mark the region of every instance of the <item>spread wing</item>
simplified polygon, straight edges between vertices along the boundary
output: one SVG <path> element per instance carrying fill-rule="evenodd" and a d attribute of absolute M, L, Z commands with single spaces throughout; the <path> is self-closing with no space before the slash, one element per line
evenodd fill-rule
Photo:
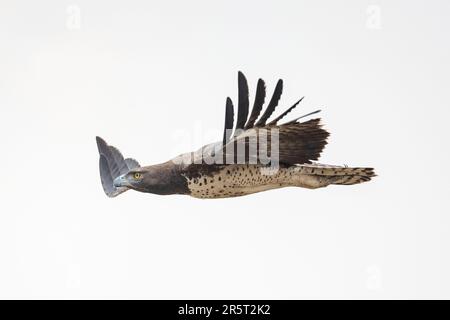
<path fill-rule="evenodd" d="M 96 137 L 97 144 L 100 157 L 99 161 L 100 177 L 105 194 L 110 197 L 114 197 L 128 190 L 126 187 L 122 187 L 116 188 L 113 184 L 114 179 L 126 173 L 135 168 L 140 167 L 139 163 L 135 160 L 130 158 L 125 159 L 117 148 L 110 146 L 100 137 Z"/>
<path fill-rule="evenodd" d="M 309 120 L 305 122 L 299 122 L 303 118 L 318 113 L 320 109 L 285 123 L 279 124 L 282 119 L 299 105 L 303 98 L 299 100 L 292 106 L 268 123 L 267 122 L 277 107 L 283 90 L 283 80 L 278 81 L 273 94 L 266 108 L 261 116 L 266 95 L 265 85 L 263 80 L 259 78 L 253 107 L 249 117 L 249 108 L 248 85 L 246 79 L 242 72 L 238 72 L 238 107 L 236 124 L 232 134 L 234 110 L 231 99 L 227 98 L 224 134 L 222 142 L 208 145 L 203 148 L 203 154 L 205 158 L 205 149 L 207 156 L 214 156 L 220 153 L 225 157 L 231 155 L 229 150 L 233 150 L 232 154 L 236 159 L 240 144 L 245 147 L 245 162 L 253 163 L 260 161 L 261 151 L 270 157 L 274 154 L 272 139 L 277 138 L 278 159 L 280 163 L 291 165 L 296 164 L 305 164 L 318 159 L 323 149 L 327 143 L 326 140 L 329 135 L 327 131 L 323 129 L 319 118 Z M 266 141 L 260 138 L 265 135 Z"/>

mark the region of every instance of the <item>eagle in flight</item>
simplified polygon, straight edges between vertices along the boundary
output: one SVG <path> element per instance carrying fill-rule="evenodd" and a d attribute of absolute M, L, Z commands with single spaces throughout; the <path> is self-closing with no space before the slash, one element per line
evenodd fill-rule
<path fill-rule="evenodd" d="M 100 137 L 96 137 L 98 149 L 100 155 L 99 164 L 101 183 L 107 196 L 114 197 L 130 189 L 137 191 L 162 195 L 179 194 L 189 195 L 198 198 L 221 198 L 241 196 L 272 189 L 287 187 L 321 188 L 330 185 L 352 185 L 368 181 L 375 176 L 373 168 L 326 165 L 313 162 L 318 159 L 327 142 L 328 132 L 322 128 L 319 117 L 305 121 L 300 120 L 319 112 L 318 110 L 281 124 L 278 123 L 301 102 L 302 98 L 270 122 L 269 119 L 277 106 L 283 90 L 283 80 L 278 80 L 271 99 L 262 113 L 266 95 L 265 83 L 261 78 L 258 81 L 252 110 L 249 115 L 249 91 L 247 81 L 243 73 L 238 72 L 238 101 L 236 121 L 234 126 L 234 108 L 231 98 L 226 99 L 224 135 L 221 141 L 204 146 L 197 151 L 183 154 L 164 163 L 147 166 L 142 166 L 133 158 L 124 158 L 118 149 L 108 144 Z"/>

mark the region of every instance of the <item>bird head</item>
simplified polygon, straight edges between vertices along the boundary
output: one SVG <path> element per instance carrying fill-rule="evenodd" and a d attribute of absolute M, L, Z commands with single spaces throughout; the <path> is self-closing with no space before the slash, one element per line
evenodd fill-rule
<path fill-rule="evenodd" d="M 121 187 L 125 187 L 139 191 L 158 194 L 171 194 L 178 185 L 177 181 L 174 181 L 173 165 L 165 163 L 165 164 L 141 167 L 129 171 L 129 172 L 114 179 L 113 183 L 116 188 Z"/>
<path fill-rule="evenodd" d="M 146 183 L 144 183 L 144 177 L 146 181 L 147 179 L 148 181 L 148 174 L 147 170 L 143 170 L 143 168 L 137 168 L 137 169 L 129 171 L 128 173 L 121 175 L 115 179 L 114 179 L 113 183 L 116 188 L 123 187 L 125 187 L 137 190 L 142 191 L 146 185 Z"/>

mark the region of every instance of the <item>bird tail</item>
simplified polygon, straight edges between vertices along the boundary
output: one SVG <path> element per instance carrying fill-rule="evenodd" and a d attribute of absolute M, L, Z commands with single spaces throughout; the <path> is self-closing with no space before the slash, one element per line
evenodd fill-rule
<path fill-rule="evenodd" d="M 341 185 L 350 185 L 357 184 L 370 181 L 376 175 L 373 168 L 363 167 L 346 167 L 336 166 L 317 164 L 311 165 L 301 165 L 301 173 L 321 177 L 321 180 L 326 182 L 326 185 L 332 184 Z"/>

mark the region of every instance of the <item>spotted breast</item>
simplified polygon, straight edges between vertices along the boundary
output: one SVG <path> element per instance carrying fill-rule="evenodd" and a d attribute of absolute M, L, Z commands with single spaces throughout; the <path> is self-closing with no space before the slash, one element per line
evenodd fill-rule
<path fill-rule="evenodd" d="M 273 189 L 288 187 L 301 187 L 313 189 L 327 186 L 331 184 L 354 184 L 368 181 L 374 174 L 371 169 L 363 168 L 351 168 L 318 164 L 286 166 L 277 168 L 272 168 L 260 165 L 240 164 L 222 166 L 211 172 L 203 172 L 198 175 L 183 174 L 187 181 L 187 186 L 191 197 L 208 199 L 217 198 L 236 197 Z"/>

